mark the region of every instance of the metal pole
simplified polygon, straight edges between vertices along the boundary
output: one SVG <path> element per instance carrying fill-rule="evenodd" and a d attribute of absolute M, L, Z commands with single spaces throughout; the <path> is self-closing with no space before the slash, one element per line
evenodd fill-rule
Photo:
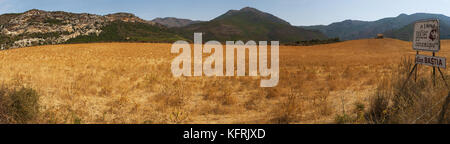
<path fill-rule="evenodd" d="M 438 71 L 439 71 L 441 76 L 443 80 L 445 85 L 446 85 L 447 89 L 449 89 L 447 82 L 442 72 L 438 66 Z"/>
<path fill-rule="evenodd" d="M 450 103 L 450 92 L 449 92 L 443 105 L 441 111 L 440 115 L 439 113 L 438 123 L 442 124 L 443 122 L 444 124 L 445 115 L 448 108 L 448 104 Z M 439 71 L 442 78 L 447 88 L 448 90 L 449 88 L 447 82 L 444 75 L 443 74 L 439 67 L 438 66 L 438 71 Z"/>
<path fill-rule="evenodd" d="M 414 71 L 416 69 L 417 65 L 416 63 L 413 68 L 408 75 L 407 79 L 405 81 L 402 86 L 401 90 L 403 90 L 406 84 Z"/>
<path fill-rule="evenodd" d="M 414 81 L 417 82 L 417 74 L 419 69 L 418 68 L 417 66 L 415 73 L 415 76 Z M 416 51 L 416 55 L 419 55 L 419 51 Z M 415 58 L 415 60 L 416 60 L 416 59 Z M 416 62 L 415 61 L 415 63 L 416 63 Z"/>
<path fill-rule="evenodd" d="M 433 86 L 437 85 L 436 84 L 435 73 L 435 66 L 433 66 L 433 72 L 432 76 L 433 80 Z M 433 52 L 433 58 L 435 56 L 435 52 Z"/>

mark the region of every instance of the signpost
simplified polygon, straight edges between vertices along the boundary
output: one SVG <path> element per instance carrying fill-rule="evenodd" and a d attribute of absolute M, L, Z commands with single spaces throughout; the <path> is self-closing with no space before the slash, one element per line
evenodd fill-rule
<path fill-rule="evenodd" d="M 410 72 L 408 76 L 401 89 L 403 89 L 405 85 L 414 71 L 416 71 L 417 76 L 417 68 L 418 64 L 425 65 L 433 67 L 432 75 L 433 81 L 433 85 L 435 85 L 436 78 L 435 77 L 435 72 L 436 66 L 439 71 L 442 78 L 448 90 L 449 87 L 442 72 L 439 68 L 446 68 L 446 58 L 434 56 L 436 55 L 434 54 L 440 50 L 440 31 L 439 20 L 435 19 L 427 20 L 418 21 L 414 24 L 413 45 L 413 50 L 416 50 L 415 64 L 413 68 Z M 450 102 L 450 91 L 447 96 L 440 114 L 439 122 L 442 123 L 446 112 L 447 106 Z M 432 56 L 422 55 L 419 54 L 419 51 L 425 51 L 432 52 Z"/>
<path fill-rule="evenodd" d="M 437 57 L 422 55 L 416 55 L 416 61 L 414 61 L 418 64 L 421 64 L 435 67 L 446 68 L 446 58 L 441 57 Z"/>
<path fill-rule="evenodd" d="M 423 21 L 419 21 L 414 24 L 414 30 L 413 45 L 413 49 L 419 51 L 425 51 L 438 52 L 440 49 L 439 21 L 437 20 L 427 20 Z"/>
<path fill-rule="evenodd" d="M 435 72 L 436 66 L 445 82 L 445 80 L 440 68 L 446 68 L 446 58 L 440 57 L 436 57 L 434 54 L 440 50 L 440 31 L 439 20 L 435 19 L 430 20 L 426 20 L 418 21 L 414 24 L 413 49 L 417 51 L 416 59 L 415 64 L 409 75 L 402 88 L 403 88 L 406 83 L 413 72 L 415 71 L 417 76 L 417 65 L 419 64 L 431 66 L 433 67 L 432 76 L 434 86 L 435 84 Z M 419 51 L 427 51 L 432 52 L 432 56 L 423 55 L 419 55 Z"/>

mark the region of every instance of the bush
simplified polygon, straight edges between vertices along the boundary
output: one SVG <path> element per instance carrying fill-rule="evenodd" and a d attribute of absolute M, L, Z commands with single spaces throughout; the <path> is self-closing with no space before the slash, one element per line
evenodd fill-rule
<path fill-rule="evenodd" d="M 288 124 L 298 122 L 301 120 L 303 112 L 302 103 L 300 97 L 297 92 L 293 92 L 292 89 L 287 96 L 286 99 L 282 100 L 272 112 L 272 117 L 271 121 L 274 123 L 281 124 Z"/>
<path fill-rule="evenodd" d="M 0 123 L 35 123 L 39 114 L 39 96 L 36 91 L 30 88 L 25 88 L 23 87 L 18 90 L 11 90 L 4 88 L 0 88 Z"/>
<path fill-rule="evenodd" d="M 436 84 L 434 85 L 432 81 L 425 71 L 428 71 L 432 69 L 431 67 L 425 67 L 421 68 L 421 76 L 417 77 L 417 81 L 412 75 L 407 82 L 407 77 L 413 65 L 414 61 L 411 59 L 406 59 L 404 58 L 397 68 L 396 72 L 392 73 L 393 74 L 386 79 L 382 80 L 375 94 L 371 98 L 369 110 L 365 113 L 365 117 L 368 123 L 376 123 L 374 124 L 383 123 L 400 123 L 404 124 L 411 123 L 422 123 L 426 124 L 439 122 L 437 116 L 441 110 L 443 104 L 442 100 L 447 96 L 448 90 L 442 79 L 436 79 Z M 436 78 L 439 78 L 439 73 L 437 73 Z M 445 73 L 443 77 L 448 77 Z"/>
<path fill-rule="evenodd" d="M 356 124 L 363 123 L 365 122 L 364 113 L 365 105 L 362 103 L 358 102 L 354 104 L 354 106 L 353 113 L 349 114 L 344 113 L 336 115 L 334 121 L 335 119 L 335 123 L 340 124 Z"/>
<path fill-rule="evenodd" d="M 63 24 L 63 21 L 62 20 L 54 19 L 48 19 L 43 22 L 46 23 L 53 25 L 59 25 Z"/>
<path fill-rule="evenodd" d="M 370 107 L 369 111 L 365 114 L 366 119 L 371 123 L 376 123 L 374 124 L 380 123 L 384 123 L 388 118 L 388 113 L 387 115 L 388 109 L 389 100 L 387 96 L 389 94 L 385 91 L 381 91 L 383 90 L 378 89 L 375 95 L 370 101 Z"/>
<path fill-rule="evenodd" d="M 336 115 L 335 119 L 335 123 L 340 124 L 349 124 L 354 123 L 354 118 L 353 118 L 350 116 L 346 114 L 341 114 L 343 115 Z"/>
<path fill-rule="evenodd" d="M 342 41 L 338 38 L 330 38 L 332 39 L 328 39 L 322 40 L 317 39 L 302 41 L 298 41 L 291 43 L 286 43 L 286 45 L 297 46 L 308 46 L 322 44 L 328 44 L 340 42 Z"/>
<path fill-rule="evenodd" d="M 10 114 L 10 106 L 9 108 L 10 99 L 6 98 L 7 92 L 7 90 L 3 88 L 0 88 L 0 124 L 4 123 L 8 123 L 10 122 L 12 118 Z"/>

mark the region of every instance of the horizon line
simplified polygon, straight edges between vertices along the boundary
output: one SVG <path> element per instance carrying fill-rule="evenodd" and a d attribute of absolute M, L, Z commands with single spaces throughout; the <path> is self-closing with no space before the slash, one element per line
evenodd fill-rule
<path fill-rule="evenodd" d="M 41 9 L 34 8 L 21 12 L 14 12 L 4 13 L 0 13 L 0 15 L 11 14 L 21 14 L 30 11 L 34 10 L 38 10 L 48 12 L 64 12 L 76 14 L 92 14 L 102 16 L 110 15 L 111 14 L 126 13 L 131 14 L 142 19 L 146 21 L 153 21 L 154 19 L 161 18 L 169 18 L 184 19 L 194 21 L 201 21 L 206 22 L 210 21 L 220 16 L 220 15 L 213 18 L 213 19 L 207 20 L 202 20 L 186 18 L 178 17 L 174 16 L 160 17 L 155 17 L 150 20 L 137 15 L 135 13 L 122 11 L 104 14 L 93 13 L 85 12 L 78 12 L 59 10 L 47 10 Z M 370 20 L 350 19 L 346 19 L 329 23 L 330 24 L 324 24 L 304 25 L 294 25 L 290 23 L 292 22 L 287 21 L 289 23 L 293 26 L 299 26 L 303 27 L 312 26 L 324 26 L 331 25 L 331 24 L 350 20 L 351 21 L 371 22 L 374 22 L 382 19 L 389 18 L 394 18 L 404 14 L 410 16 L 408 15 L 421 14 L 428 14 L 441 15 L 449 17 L 447 15 L 439 13 L 416 12 L 415 12 L 413 13 L 401 13 L 395 16 L 389 16 L 381 18 L 374 20 Z M 272 15 L 276 16 L 276 17 L 286 21 L 287 20 L 283 19 L 273 14 Z M 239 9 L 231 9 L 228 11 L 235 10 L 241 10 Z M 270 13 L 262 11 L 262 12 L 270 14 L 272 13 Z M 249 6 L 241 8 L 241 9 L 246 8 Z M 254 8 L 252 7 L 251 7 L 249 8 Z"/>

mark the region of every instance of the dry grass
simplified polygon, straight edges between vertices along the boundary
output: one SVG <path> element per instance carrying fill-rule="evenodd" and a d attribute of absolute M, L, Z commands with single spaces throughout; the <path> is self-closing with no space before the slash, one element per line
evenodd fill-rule
<path fill-rule="evenodd" d="M 375 94 L 371 96 L 369 109 L 365 116 L 368 123 L 419 123 L 423 124 L 438 123 L 438 117 L 445 99 L 447 97 L 448 89 L 445 85 L 444 81 L 440 78 L 440 74 L 437 75 L 435 84 L 429 75 L 420 75 L 416 78 L 412 78 L 406 83 L 407 76 L 414 63 L 413 59 L 404 59 L 398 68 L 391 77 L 382 80 Z M 443 122 L 448 123 L 450 120 L 450 116 L 445 116 Z M 423 70 L 418 70 L 422 73 L 427 73 Z M 448 77 L 448 75 L 444 73 L 444 77 Z M 447 79 L 447 83 L 449 83 L 448 78 Z"/>
<path fill-rule="evenodd" d="M 0 80 L 3 84 L 29 87 L 35 89 L 40 96 L 40 116 L 37 123 L 334 123 L 337 115 L 345 114 L 354 117 L 362 117 L 355 111 L 357 103 L 368 107 L 371 98 L 382 79 L 390 77 L 402 58 L 415 55 L 410 43 L 391 39 L 368 39 L 313 46 L 280 46 L 280 82 L 276 88 L 259 88 L 260 77 L 187 77 L 173 78 L 170 69 L 170 62 L 176 55 L 170 54 L 170 44 L 122 43 L 83 44 L 42 46 L 0 51 Z M 440 56 L 448 56 L 450 48 L 450 41 L 443 41 Z"/>

